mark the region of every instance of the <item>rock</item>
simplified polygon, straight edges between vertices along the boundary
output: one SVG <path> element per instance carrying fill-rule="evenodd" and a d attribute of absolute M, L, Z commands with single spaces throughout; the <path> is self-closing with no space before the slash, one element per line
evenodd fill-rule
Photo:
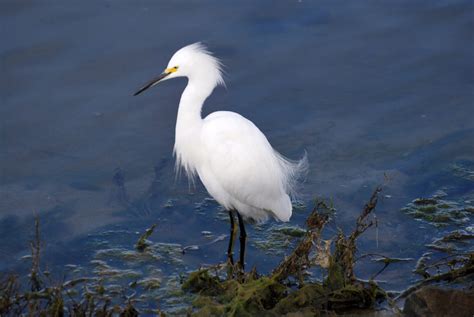
<path fill-rule="evenodd" d="M 474 316 L 474 290 L 469 290 L 449 289 L 433 286 L 429 286 L 422 288 L 409 296 L 408 297 L 405 303 L 403 311 L 404 315 L 409 316 L 426 316 L 435 317 L 439 316 L 448 317 L 464 317 L 462 316 L 470 317 Z"/>

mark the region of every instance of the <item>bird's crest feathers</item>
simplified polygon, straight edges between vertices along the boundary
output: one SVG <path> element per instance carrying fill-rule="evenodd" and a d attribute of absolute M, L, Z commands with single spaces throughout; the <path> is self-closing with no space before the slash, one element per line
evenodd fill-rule
<path fill-rule="evenodd" d="M 224 74 L 223 70 L 224 66 L 222 62 L 209 51 L 205 45 L 201 42 L 197 42 L 186 46 L 180 49 L 176 54 L 185 54 L 193 58 L 199 58 L 199 64 L 204 64 L 206 68 L 206 71 L 214 77 L 215 83 L 217 85 L 221 85 L 225 87 Z"/>

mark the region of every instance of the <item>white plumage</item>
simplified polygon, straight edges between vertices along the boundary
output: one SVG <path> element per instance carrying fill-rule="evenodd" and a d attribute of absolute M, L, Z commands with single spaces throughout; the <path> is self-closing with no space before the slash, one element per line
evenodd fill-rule
<path fill-rule="evenodd" d="M 166 79 L 182 76 L 188 77 L 188 84 L 183 93 L 180 101 L 177 120 L 174 152 L 176 156 L 178 168 L 183 167 L 190 178 L 197 173 L 209 193 L 216 201 L 227 209 L 235 209 L 245 218 L 249 218 L 258 222 L 265 221 L 270 216 L 282 221 L 288 221 L 292 214 L 292 206 L 290 196 L 294 191 L 295 180 L 306 170 L 307 164 L 306 156 L 298 162 L 290 162 L 274 150 L 262 132 L 249 120 L 234 112 L 220 111 L 209 114 L 204 120 L 201 116 L 201 110 L 205 100 L 217 85 L 224 84 L 220 62 L 206 50 L 202 44 L 197 43 L 184 47 L 175 53 L 168 64 L 168 70 L 177 67 L 177 71 L 169 75 Z"/>
<path fill-rule="evenodd" d="M 244 259 L 246 234 L 242 217 L 259 222 L 267 220 L 269 216 L 281 221 L 289 221 L 292 214 L 292 205 L 290 196 L 294 194 L 296 181 L 307 169 L 306 155 L 299 161 L 293 162 L 285 158 L 273 149 L 263 133 L 249 120 L 234 112 L 220 111 L 212 113 L 203 119 L 201 113 L 204 102 L 217 85 L 224 85 L 220 61 L 210 54 L 202 44 L 196 43 L 182 48 L 173 55 L 165 71 L 140 89 L 136 95 L 164 80 L 177 77 L 188 77 L 188 83 L 181 97 L 178 110 L 174 150 L 178 170 L 182 167 L 191 180 L 197 174 L 211 196 L 229 211 L 231 230 L 228 252 L 229 263 L 233 264 L 234 213 L 237 212 L 240 228 L 240 266 L 244 269 Z"/>
<path fill-rule="evenodd" d="M 222 111 L 211 114 L 204 119 L 200 141 L 206 152 L 203 164 L 199 164 L 196 168 L 200 178 L 211 195 L 222 205 L 227 209 L 235 209 L 245 218 L 250 218 L 258 222 L 266 220 L 270 215 L 282 221 L 288 221 L 292 213 L 292 206 L 289 194 L 291 190 L 291 177 L 300 166 L 294 166 L 274 151 L 264 135 L 253 123 L 236 113 Z"/>

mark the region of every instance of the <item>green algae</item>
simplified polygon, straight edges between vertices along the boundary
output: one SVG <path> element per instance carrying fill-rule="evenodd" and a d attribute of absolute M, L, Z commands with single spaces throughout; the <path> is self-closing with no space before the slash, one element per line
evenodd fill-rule
<path fill-rule="evenodd" d="M 444 235 L 443 237 L 434 239 L 431 243 L 425 245 L 432 250 L 440 251 L 445 253 L 460 252 L 468 247 L 470 242 L 474 241 L 474 233 L 470 232 L 466 230 L 454 230 Z"/>
<path fill-rule="evenodd" d="M 242 283 L 235 280 L 229 280 L 221 281 L 215 277 L 211 277 L 208 273 L 208 270 L 201 270 L 196 272 L 191 273 L 190 278 L 183 284 L 183 288 L 187 290 L 191 290 L 199 294 L 193 302 L 193 307 L 200 309 L 192 315 L 195 316 L 254 316 L 259 313 L 271 310 L 285 295 L 287 287 L 274 279 L 265 276 L 257 279 L 252 279 Z"/>
<path fill-rule="evenodd" d="M 295 245 L 295 244 L 300 238 L 304 236 L 306 231 L 300 227 L 295 225 L 280 224 L 265 228 L 257 228 L 256 233 L 251 242 L 255 247 L 263 251 L 268 254 L 272 254 L 283 255 L 288 248 Z"/>
<path fill-rule="evenodd" d="M 307 208 L 307 206 L 304 201 L 300 200 L 296 200 L 292 202 L 293 211 L 298 212 L 305 212 Z"/>
<path fill-rule="evenodd" d="M 171 315 L 176 315 L 180 316 L 187 315 L 189 308 L 194 296 L 182 290 L 182 276 L 176 274 L 172 274 L 167 277 L 163 281 L 160 288 L 158 293 L 154 297 L 155 301 L 158 297 L 162 303 L 162 307 L 166 307 L 166 312 Z"/>
<path fill-rule="evenodd" d="M 418 220 L 425 222 L 437 227 L 451 225 L 461 225 L 469 222 L 474 213 L 473 212 L 474 208 L 471 204 L 471 201 L 466 199 L 450 200 L 446 198 L 447 194 L 443 191 L 438 191 L 430 197 L 422 198 L 416 198 L 405 206 L 402 211 Z"/>
<path fill-rule="evenodd" d="M 369 217 L 377 202 L 378 189 L 366 205 L 357 220 L 354 230 L 347 236 L 341 231 L 327 240 L 322 239 L 322 231 L 329 220 L 330 208 L 319 202 L 306 221 L 307 229 L 283 224 L 269 228 L 261 225 L 257 229 L 262 237 L 281 237 L 282 241 L 290 241 L 290 246 L 295 245 L 293 252 L 283 259 L 270 275 L 259 276 L 255 269 L 246 273 L 231 267 L 233 274 L 227 277 L 225 265 L 219 265 L 190 273 L 185 280 L 181 274 L 175 273 L 165 277 L 155 262 L 170 264 L 182 272 L 186 269 L 182 263 L 182 251 L 186 248 L 178 244 L 155 243 L 144 237 L 145 247 L 139 252 L 134 247 L 112 246 L 103 242 L 90 263 L 93 268 L 92 272 L 76 265 L 67 265 L 69 281 L 50 286 L 49 272 L 39 269 L 39 243 L 34 243 L 33 255 L 27 258 L 32 260 L 37 282 L 41 289 L 15 296 L 15 282 L 0 277 L 0 316 L 6 311 L 20 316 L 25 310 L 32 315 L 59 315 L 67 310 L 70 315 L 98 315 L 102 316 L 119 315 L 163 315 L 161 308 L 166 310 L 167 315 L 192 316 L 315 316 L 351 312 L 362 309 L 373 309 L 381 300 L 392 301 L 387 295 L 373 280 L 380 271 L 367 282 L 356 279 L 354 271 L 357 238 L 377 221 Z M 433 241 L 428 247 L 434 250 L 418 261 L 416 272 L 429 281 L 454 278 L 473 271 L 474 255 L 461 252 L 466 243 L 472 241 L 474 230 L 469 226 L 462 230 L 455 230 Z M 425 214 L 435 213 L 440 209 L 452 209 L 445 193 L 439 192 L 431 197 L 414 200 L 413 204 L 421 208 Z M 316 282 L 306 271 L 316 265 L 324 271 L 324 279 Z M 384 265 L 383 269 L 390 264 L 411 259 L 399 259 L 376 255 L 375 261 Z M 435 252 L 451 252 L 444 262 L 434 257 Z M 466 211 L 472 204 L 472 200 L 457 201 L 459 206 L 466 205 Z M 203 233 L 212 242 L 217 239 L 210 232 Z M 160 304 L 160 309 L 148 307 L 158 300 Z M 445 269 L 442 274 L 438 274 L 442 265 Z M 15 302 L 15 298 L 21 298 L 20 304 Z M 112 231 L 103 234 L 111 235 Z"/>
<path fill-rule="evenodd" d="M 273 310 L 276 315 L 302 311 L 310 312 L 313 316 L 318 314 L 322 311 L 327 310 L 336 312 L 343 312 L 348 309 L 373 307 L 378 299 L 384 299 L 384 294 L 375 283 L 356 283 L 338 289 L 333 291 L 329 291 L 324 287 L 319 284 L 308 284 L 290 294 L 279 302 Z"/>
<path fill-rule="evenodd" d="M 108 277 L 109 280 L 122 279 L 133 279 L 137 278 L 141 276 L 141 273 L 138 272 L 133 270 L 125 269 L 126 270 L 109 268 L 110 269 L 102 269 L 94 271 L 95 274 L 100 277 Z"/>
<path fill-rule="evenodd" d="M 241 282 L 234 280 L 227 280 L 221 281 L 209 275 L 208 269 L 191 273 L 190 277 L 183 286 L 186 290 L 191 290 L 198 294 L 192 304 L 195 309 L 191 316 L 253 316 L 257 315 L 268 316 L 280 316 L 285 314 L 302 312 L 308 316 L 315 316 L 324 310 L 339 312 L 349 309 L 373 307 L 377 301 L 384 298 L 384 292 L 373 282 L 365 283 L 359 282 L 332 289 L 320 283 L 311 282 L 304 284 L 296 290 L 272 277 L 264 276 L 248 281 Z"/>
<path fill-rule="evenodd" d="M 306 232 L 305 230 L 297 226 L 293 226 L 285 225 L 284 226 L 276 227 L 274 227 L 274 231 L 290 237 L 300 238 L 304 236 Z"/>
<path fill-rule="evenodd" d="M 141 286 L 146 290 L 153 290 L 161 288 L 162 280 L 161 278 L 144 278 L 138 281 L 137 280 L 137 285 Z"/>
<path fill-rule="evenodd" d="M 355 277 L 353 269 L 356 249 L 355 244 L 357 237 L 375 223 L 368 217 L 376 206 L 379 189 L 377 189 L 357 220 L 356 226 L 351 234 L 346 237 L 341 231 L 334 239 L 324 240 L 320 236 L 329 218 L 328 214 L 320 212 L 329 208 L 322 202 L 318 203 L 306 221 L 307 228 L 301 236 L 300 230 L 296 231 L 280 226 L 271 232 L 293 237 L 295 231 L 299 242 L 294 251 L 279 264 L 270 275 L 258 276 L 255 269 L 247 273 L 240 272 L 225 279 L 221 279 L 217 270 L 203 269 L 191 273 L 183 285 L 183 290 L 197 294 L 193 304 L 192 316 L 278 316 L 295 313 L 305 316 L 317 316 L 322 311 L 343 311 L 347 309 L 375 307 L 377 300 L 385 298 L 386 294 L 374 281 L 364 282 L 358 281 Z M 305 280 L 304 271 L 317 264 L 327 271 L 327 276 L 323 282 Z M 334 243 L 334 252 L 328 247 Z M 294 278 L 298 281 L 296 285 Z"/>
<path fill-rule="evenodd" d="M 323 298 L 325 297 L 326 291 L 322 285 L 318 284 L 307 284 L 293 292 L 278 302 L 272 310 L 276 313 L 285 314 L 296 311 L 300 311 L 305 310 L 312 313 L 314 315 L 318 313 L 320 308 L 324 302 Z"/>
<path fill-rule="evenodd" d="M 181 265 L 183 262 L 182 245 L 171 243 L 158 243 L 147 241 L 147 246 L 143 251 L 139 251 L 120 247 L 115 247 L 97 250 L 95 254 L 95 259 L 107 260 L 114 259 L 128 263 L 137 265 L 147 263 L 159 261 L 161 263 L 173 265 Z"/>
<path fill-rule="evenodd" d="M 219 278 L 216 276 L 211 276 L 208 271 L 209 270 L 204 269 L 191 273 L 186 281 L 182 285 L 183 290 L 188 290 L 195 293 L 201 293 L 205 295 L 215 295 L 219 293 L 223 290 Z"/>
<path fill-rule="evenodd" d="M 157 225 L 155 224 L 153 224 L 150 228 L 146 229 L 145 233 L 141 235 L 135 246 L 135 248 L 139 251 L 144 251 L 151 243 L 151 242 L 147 240 L 153 233 Z"/>

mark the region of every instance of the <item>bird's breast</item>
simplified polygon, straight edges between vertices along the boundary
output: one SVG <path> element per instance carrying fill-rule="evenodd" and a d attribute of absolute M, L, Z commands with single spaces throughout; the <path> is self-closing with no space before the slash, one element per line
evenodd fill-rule
<path fill-rule="evenodd" d="M 188 177 L 192 177 L 196 172 L 198 167 L 201 163 L 203 159 L 202 147 L 200 145 L 199 140 L 196 136 L 188 135 L 181 135 L 177 134 L 175 139 L 174 152 L 176 159 L 177 165 L 185 170 Z"/>

